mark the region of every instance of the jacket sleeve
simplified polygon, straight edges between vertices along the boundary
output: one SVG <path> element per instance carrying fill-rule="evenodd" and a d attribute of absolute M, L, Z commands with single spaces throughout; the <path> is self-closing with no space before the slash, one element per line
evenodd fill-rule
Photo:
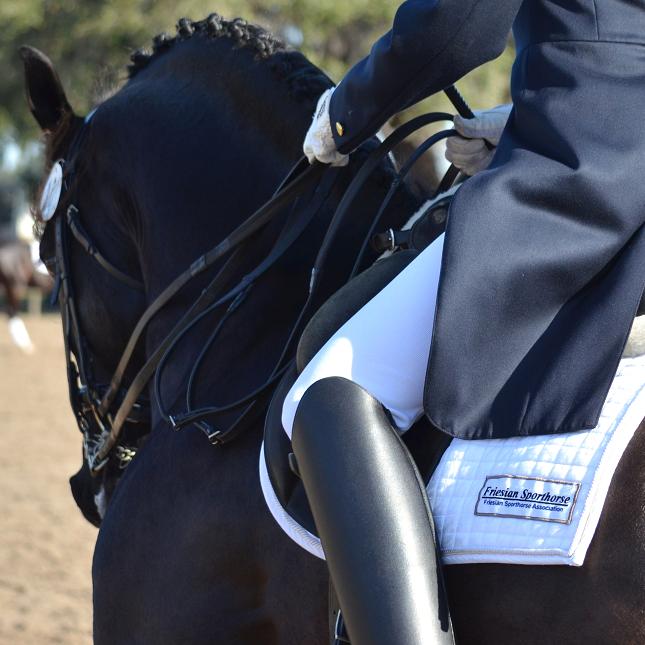
<path fill-rule="evenodd" d="M 347 74 L 333 93 L 330 108 L 331 123 L 336 144 L 340 152 L 348 153 L 373 134 L 395 113 L 450 85 L 478 66 L 499 56 L 504 49 L 509 31 L 523 0 L 407 0 L 397 9 L 392 30 L 378 40 L 367 57 L 355 65 Z"/>

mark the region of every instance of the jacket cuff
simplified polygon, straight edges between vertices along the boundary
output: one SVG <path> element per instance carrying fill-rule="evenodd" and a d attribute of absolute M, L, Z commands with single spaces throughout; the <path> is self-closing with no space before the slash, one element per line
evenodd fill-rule
<path fill-rule="evenodd" d="M 349 123 L 348 115 L 343 113 L 340 106 L 345 102 L 341 100 L 342 91 L 342 82 L 335 89 L 331 97 L 329 107 L 329 115 L 332 133 L 337 150 L 343 154 L 349 154 L 363 142 L 362 138 L 358 141 L 356 136 L 357 132 L 352 132 L 351 122 Z"/>

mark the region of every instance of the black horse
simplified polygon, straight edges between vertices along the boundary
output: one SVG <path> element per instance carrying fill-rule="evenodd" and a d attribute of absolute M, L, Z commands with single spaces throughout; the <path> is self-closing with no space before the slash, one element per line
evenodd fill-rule
<path fill-rule="evenodd" d="M 287 51 L 275 38 L 250 25 L 213 16 L 199 23 L 181 21 L 176 38 L 157 37 L 154 54 L 136 53 L 129 83 L 98 107 L 79 153 L 82 162 L 73 195 L 87 229 L 114 265 L 145 283 L 141 293 L 113 279 L 75 244 L 71 248 L 71 269 L 82 327 L 97 378 L 107 380 L 142 310 L 181 271 L 267 199 L 297 157 L 317 97 L 331 82 L 299 54 Z M 212 447 L 194 426 L 177 433 L 153 410 L 149 437 L 116 486 L 101 525 L 94 558 L 94 630 L 96 643 L 327 643 L 327 577 L 324 564 L 305 554 L 280 532 L 264 507 L 257 472 L 262 419 L 226 448 Z M 636 643 L 645 640 L 645 469 L 645 427 L 641 427 L 618 471 L 597 534 L 583 568 L 481 565 L 449 567 L 447 579 L 457 639 L 465 643 Z M 323 216 L 236 310 L 196 381 L 195 399 L 205 403 L 232 401 L 265 381 L 286 338 L 290 322 L 306 294 L 310 268 L 324 225 L 365 151 L 359 151 L 331 195 Z M 83 122 L 72 110 L 50 62 L 33 50 L 23 50 L 31 109 L 48 136 L 48 163 L 65 157 Z M 376 173 L 336 246 L 321 300 L 343 283 L 370 220 L 387 189 L 391 175 L 384 166 Z M 169 407 L 181 410 L 189 372 L 215 322 L 208 319 L 179 347 L 162 382 L 161 396 Z M 194 281 L 152 322 L 135 362 L 139 366 L 203 289 L 208 276 Z M 418 206 L 407 192 L 400 192 L 387 225 L 397 226 Z M 256 238 L 249 268 L 273 245 L 280 221 Z M 43 258 L 53 257 L 53 231 L 47 226 L 40 246 Z"/>
<path fill-rule="evenodd" d="M 242 21 L 225 21 L 214 15 L 199 23 L 181 21 L 176 38 L 157 37 L 153 55 L 135 54 L 128 84 L 98 107 L 82 144 L 74 202 L 79 207 L 84 226 L 113 265 L 144 282 L 144 293 L 115 280 L 76 245 L 71 245 L 71 275 L 96 379 L 107 381 L 142 311 L 184 267 L 232 231 L 269 197 L 297 159 L 318 95 L 332 83 L 299 53 L 289 51 L 273 36 Z M 262 418 L 227 448 L 213 448 L 195 427 L 174 433 L 153 408 L 150 436 L 117 485 L 101 526 L 93 566 L 96 642 L 187 643 L 323 643 L 327 637 L 327 576 L 324 565 L 304 553 L 284 536 L 266 510 L 259 486 L 258 463 Z M 264 382 L 285 343 L 290 325 L 307 294 L 311 266 L 326 226 L 366 151 L 340 177 L 323 210 L 290 251 L 259 282 L 230 320 L 196 380 L 195 401 L 206 403 L 230 402 Z M 33 50 L 23 50 L 32 113 L 48 134 L 48 164 L 65 157 L 84 120 L 74 115 L 50 62 Z M 392 170 L 385 162 L 368 184 L 360 208 L 343 227 L 319 297 L 320 303 L 346 280 L 359 246 L 392 180 Z M 217 317 L 205 320 L 178 349 L 163 377 L 162 396 L 169 406 L 181 408 L 187 376 Z M 141 366 L 146 352 L 155 348 L 207 283 L 213 272 L 191 283 L 153 321 L 133 365 Z M 288 212 L 255 239 L 234 279 L 239 280 L 272 246 Z M 399 226 L 418 203 L 401 190 L 388 225 Z M 86 479 L 76 479 L 76 494 L 88 519 L 99 522 Z M 54 227 L 46 226 L 40 247 L 43 258 L 54 256 Z M 220 420 L 224 426 L 235 420 L 235 414 Z"/>

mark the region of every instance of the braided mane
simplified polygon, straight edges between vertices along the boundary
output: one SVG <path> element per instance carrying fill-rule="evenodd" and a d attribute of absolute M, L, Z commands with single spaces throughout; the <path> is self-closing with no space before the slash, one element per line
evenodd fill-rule
<path fill-rule="evenodd" d="M 201 37 L 214 39 L 225 38 L 229 39 L 234 47 L 247 49 L 253 51 L 257 60 L 267 60 L 271 68 L 280 78 L 288 81 L 291 95 L 297 100 L 310 100 L 318 98 L 322 92 L 332 84 L 328 76 L 311 63 L 297 51 L 291 49 L 277 36 L 257 25 L 251 24 L 240 18 L 228 20 L 216 13 L 212 13 L 205 19 L 198 21 L 183 18 L 178 21 L 175 37 L 163 32 L 153 39 L 152 50 L 144 48 L 135 51 L 131 56 L 131 63 L 128 67 L 128 78 L 132 79 L 154 61 L 169 51 L 176 43 L 196 37 Z"/>

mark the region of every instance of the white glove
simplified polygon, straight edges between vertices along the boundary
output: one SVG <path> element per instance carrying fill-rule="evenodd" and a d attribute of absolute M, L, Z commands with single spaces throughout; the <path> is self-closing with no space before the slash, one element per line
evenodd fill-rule
<path fill-rule="evenodd" d="M 330 164 L 334 166 L 343 166 L 347 165 L 349 157 L 338 152 L 332 133 L 329 109 L 330 100 L 334 89 L 332 88 L 323 93 L 319 99 L 316 110 L 313 117 L 312 123 L 306 135 L 303 146 L 303 151 L 311 164 L 316 160 L 326 164 Z"/>
<path fill-rule="evenodd" d="M 447 139 L 445 158 L 466 174 L 471 176 L 487 168 L 491 161 L 495 151 L 487 148 L 485 141 L 490 142 L 494 147 L 498 144 L 512 108 L 512 104 L 498 106 L 493 109 L 475 112 L 475 117 L 471 119 L 465 119 L 458 115 L 454 119 L 454 127 L 461 136 L 454 136 Z"/>

